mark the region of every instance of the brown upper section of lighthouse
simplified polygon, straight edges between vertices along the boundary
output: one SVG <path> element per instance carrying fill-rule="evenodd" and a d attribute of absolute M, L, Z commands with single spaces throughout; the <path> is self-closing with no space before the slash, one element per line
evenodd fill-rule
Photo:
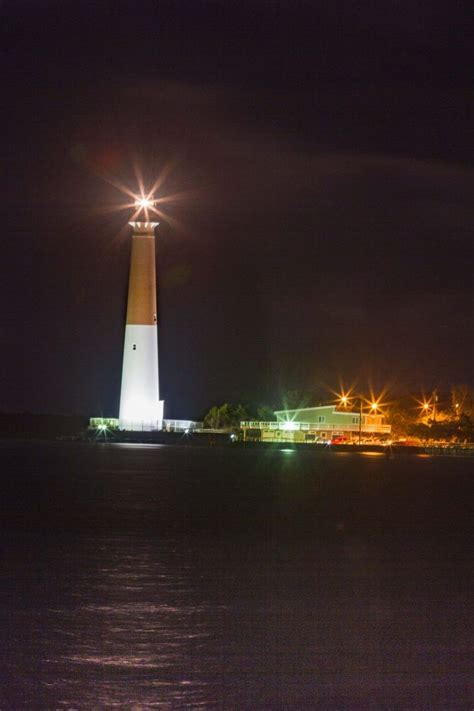
<path fill-rule="evenodd" d="M 157 319 L 156 280 L 155 259 L 155 240 L 153 231 L 141 232 L 134 231 L 132 245 L 126 323 L 130 325 L 156 325 Z"/>

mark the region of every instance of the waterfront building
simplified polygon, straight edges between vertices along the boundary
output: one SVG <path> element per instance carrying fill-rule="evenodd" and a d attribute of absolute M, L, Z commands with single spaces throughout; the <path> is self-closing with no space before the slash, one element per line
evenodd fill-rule
<path fill-rule="evenodd" d="M 167 432 L 175 432 L 188 433 L 196 431 L 201 431 L 204 423 L 197 421 L 190 420 L 162 419 L 162 429 Z M 110 430 L 115 431 L 122 429 L 119 418 L 92 417 L 89 421 L 89 428 L 100 431 Z M 134 423 L 134 432 L 149 431 L 151 429 L 144 424 L 143 429 L 138 423 Z"/>
<path fill-rule="evenodd" d="M 338 409 L 333 405 L 322 405 L 324 406 L 275 411 L 276 420 L 267 422 L 255 421 L 240 422 L 244 440 L 248 441 L 301 442 L 313 443 L 322 442 L 354 443 L 360 441 L 389 439 L 391 431 L 391 426 L 385 422 L 384 416 L 380 414 L 363 413 Z"/>

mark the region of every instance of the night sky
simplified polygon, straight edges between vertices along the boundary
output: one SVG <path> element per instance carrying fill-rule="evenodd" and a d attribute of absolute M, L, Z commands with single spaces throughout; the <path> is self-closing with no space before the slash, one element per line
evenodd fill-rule
<path fill-rule="evenodd" d="M 389 2 L 232 0 L 70 2 L 6 0 L 1 4 L 2 141 L 1 356 L 0 410 L 117 415 L 130 247 L 125 196 L 103 178 L 108 175 L 136 190 L 135 165 L 149 184 L 166 169 L 168 174 L 160 194 L 179 195 L 164 207 L 171 219 L 157 230 L 160 379 L 167 417 L 200 417 L 211 405 L 224 401 L 279 402 L 282 391 L 293 389 L 312 391 L 354 381 L 422 391 L 472 381 L 472 237 L 474 230 L 472 75 L 472 32 L 458 2 L 402 0 Z"/>

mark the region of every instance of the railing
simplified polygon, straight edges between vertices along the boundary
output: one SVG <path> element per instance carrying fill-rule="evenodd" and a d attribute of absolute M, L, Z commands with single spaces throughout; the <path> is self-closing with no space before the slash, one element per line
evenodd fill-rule
<path fill-rule="evenodd" d="M 345 424 L 323 423 L 291 422 L 293 421 L 274 421 L 270 422 L 256 421 L 244 421 L 239 424 L 242 429 L 276 430 L 288 432 L 301 430 L 307 432 L 359 432 L 359 423 Z M 391 430 L 391 425 L 385 424 L 375 425 L 377 424 L 368 424 L 362 423 L 361 432 L 365 433 L 384 434 L 390 434 Z"/>
<path fill-rule="evenodd" d="M 195 421 L 187 420 L 175 420 L 167 419 L 163 421 L 163 428 L 168 431 L 181 432 L 193 431 L 202 429 L 204 423 Z"/>

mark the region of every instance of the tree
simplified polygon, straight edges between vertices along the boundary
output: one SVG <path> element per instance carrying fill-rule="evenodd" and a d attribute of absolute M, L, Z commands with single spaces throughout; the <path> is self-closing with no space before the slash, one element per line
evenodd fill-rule
<path fill-rule="evenodd" d="M 219 406 L 215 406 L 211 408 L 204 418 L 204 427 L 212 429 L 226 429 L 228 430 L 240 428 L 240 422 L 251 419 L 251 417 L 246 407 L 241 404 L 235 404 L 225 403 Z"/>
<path fill-rule="evenodd" d="M 203 423 L 205 428 L 216 429 L 220 429 L 220 408 L 217 406 L 213 406 L 208 412 L 205 416 Z"/>
<path fill-rule="evenodd" d="M 470 418 L 466 415 L 461 415 L 457 421 L 453 419 L 433 422 L 432 420 L 431 424 L 418 423 L 410 425 L 407 430 L 407 434 L 425 440 L 431 439 L 449 441 L 474 441 L 474 427 Z"/>
<path fill-rule="evenodd" d="M 466 415 L 472 419 L 474 416 L 474 392 L 468 385 L 452 385 L 451 392 L 451 403 L 453 412 L 456 417 L 460 417 L 462 415 Z"/>
<path fill-rule="evenodd" d="M 394 438 L 405 437 L 417 422 L 418 414 L 416 410 L 412 407 L 411 403 L 405 400 L 398 400 L 391 403 L 386 413 L 385 413 L 387 421 L 392 427 L 392 435 Z"/>
<path fill-rule="evenodd" d="M 407 426 L 405 434 L 409 436 L 418 438 L 422 440 L 426 440 L 432 438 L 431 428 L 426 424 L 418 422 L 419 423 L 413 423 Z"/>
<path fill-rule="evenodd" d="M 283 394 L 282 401 L 283 405 L 283 409 L 287 410 L 300 409 L 307 407 L 310 403 L 312 398 L 310 394 L 306 392 L 299 390 L 288 390 Z"/>
<path fill-rule="evenodd" d="M 275 420 L 274 410 L 270 406 L 263 405 L 257 408 L 257 419 L 260 421 L 264 421 L 266 422 Z"/>
<path fill-rule="evenodd" d="M 465 414 L 461 414 L 459 420 L 459 435 L 462 440 L 466 440 L 471 442 L 474 441 L 474 424 L 470 416 Z"/>

